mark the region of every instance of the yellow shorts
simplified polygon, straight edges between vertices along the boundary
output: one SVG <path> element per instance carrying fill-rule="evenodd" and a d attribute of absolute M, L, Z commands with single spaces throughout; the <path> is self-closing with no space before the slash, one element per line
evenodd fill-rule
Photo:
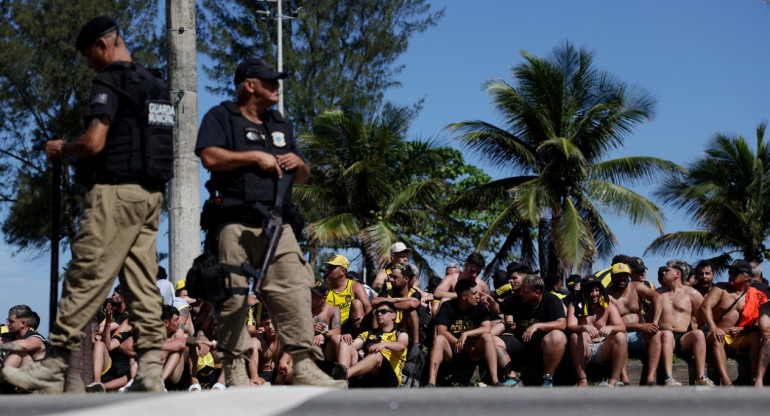
<path fill-rule="evenodd" d="M 725 341 L 725 350 L 727 353 L 740 354 L 745 354 L 749 347 L 748 344 L 748 337 L 744 334 L 737 337 L 733 337 L 726 333 L 724 337 Z M 714 332 L 710 332 L 707 337 L 712 337 Z"/>

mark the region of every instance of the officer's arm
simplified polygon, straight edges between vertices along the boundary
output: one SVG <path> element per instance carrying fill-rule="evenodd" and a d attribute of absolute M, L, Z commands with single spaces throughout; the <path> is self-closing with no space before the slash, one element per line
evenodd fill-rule
<path fill-rule="evenodd" d="M 46 146 L 46 152 L 51 159 L 58 159 L 64 156 L 68 156 L 76 158 L 86 158 L 91 157 L 99 153 L 104 149 L 107 135 L 111 122 L 110 117 L 103 115 L 100 117 L 93 117 L 85 133 L 77 139 L 71 142 L 65 142 L 62 140 L 53 140 L 48 142 Z"/>
<path fill-rule="evenodd" d="M 201 149 L 200 156 L 203 166 L 210 171 L 231 171 L 242 167 L 256 164 L 262 171 L 276 171 L 280 179 L 281 175 L 281 169 L 274 155 L 260 151 L 233 151 L 220 147 L 212 146 Z"/>

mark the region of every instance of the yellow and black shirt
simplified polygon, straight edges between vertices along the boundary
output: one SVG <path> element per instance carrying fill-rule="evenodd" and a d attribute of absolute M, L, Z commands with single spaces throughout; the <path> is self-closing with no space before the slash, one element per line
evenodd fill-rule
<path fill-rule="evenodd" d="M 335 306 L 340 309 L 341 320 L 341 324 L 345 324 L 348 320 L 350 316 L 350 307 L 355 296 L 352 289 L 355 281 L 347 279 L 344 289 L 338 293 L 331 287 L 327 295 L 326 303 Z"/>
<path fill-rule="evenodd" d="M 391 331 L 385 332 L 379 329 L 375 329 L 363 332 L 356 338 L 363 340 L 364 342 L 362 349 L 366 352 L 369 346 L 382 342 L 397 342 L 400 334 L 405 332 L 395 328 Z M 398 385 L 401 384 L 402 373 L 406 360 L 406 350 L 398 352 L 394 352 L 387 348 L 383 348 L 380 352 L 390 364 L 398 380 Z"/>

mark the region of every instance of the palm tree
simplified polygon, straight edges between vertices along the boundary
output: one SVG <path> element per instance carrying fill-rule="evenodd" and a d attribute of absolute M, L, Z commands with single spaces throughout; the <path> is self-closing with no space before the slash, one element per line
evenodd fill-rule
<path fill-rule="evenodd" d="M 425 174 L 426 168 L 440 163 L 441 154 L 428 142 L 406 142 L 405 136 L 412 113 L 410 109 L 387 106 L 379 116 L 368 122 L 362 114 L 348 109 L 328 111 L 315 119 L 313 125 L 314 134 L 304 139 L 302 144 L 309 159 L 313 161 L 311 179 L 306 185 L 294 187 L 294 195 L 305 207 L 309 207 L 317 219 L 307 226 L 311 242 L 337 248 L 352 248 L 360 251 L 368 271 L 381 266 L 389 260 L 389 248 L 395 241 L 402 241 L 416 249 L 411 237 L 436 223 L 442 196 L 448 192 L 447 183 L 441 178 Z M 421 267 L 430 274 L 427 260 L 415 249 L 412 256 Z"/>
<path fill-rule="evenodd" d="M 669 178 L 658 192 L 665 202 L 689 214 L 700 230 L 680 231 L 663 235 L 653 241 L 646 251 L 653 253 L 661 253 L 671 251 L 687 251 L 695 255 L 719 253 L 711 259 L 716 268 L 723 269 L 732 259 L 733 254 L 740 253 L 744 259 L 760 262 L 764 259 L 770 259 L 770 252 L 764 244 L 770 236 L 770 181 L 770 146 L 763 140 L 767 125 L 764 121 L 756 129 L 757 144 L 755 154 L 741 136 L 717 134 L 711 140 L 702 157 L 691 164 L 682 177 Z"/>
<path fill-rule="evenodd" d="M 619 183 L 638 184 L 651 181 L 679 168 L 674 163 L 651 157 L 606 158 L 612 151 L 622 148 L 625 138 L 635 125 L 652 117 L 655 100 L 642 89 L 632 87 L 593 66 L 593 54 L 566 42 L 554 48 L 549 60 L 522 52 L 525 62 L 512 68 L 512 74 L 518 85 L 513 86 L 501 80 L 487 81 L 486 88 L 504 122 L 502 128 L 483 121 L 465 121 L 448 126 L 466 146 L 483 160 L 503 172 L 514 175 L 481 186 L 455 200 L 456 205 L 473 205 L 504 197 L 508 203 L 479 245 L 479 249 L 485 249 L 489 235 L 508 229 L 506 239 L 491 264 L 499 264 L 516 254 L 525 262 L 533 265 L 536 251 L 541 273 L 589 269 L 597 256 L 605 257 L 612 254 L 617 240 L 599 210 L 627 217 L 634 223 L 653 225 L 662 232 L 662 213 L 658 206 Z"/>

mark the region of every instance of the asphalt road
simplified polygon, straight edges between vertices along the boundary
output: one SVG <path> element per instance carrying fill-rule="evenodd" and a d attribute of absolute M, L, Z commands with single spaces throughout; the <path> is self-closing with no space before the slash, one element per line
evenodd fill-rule
<path fill-rule="evenodd" d="M 533 387 L 514 389 L 472 388 L 336 390 L 308 387 L 269 387 L 257 389 L 232 389 L 222 392 L 147 394 L 143 393 L 42 396 L 0 396 L 0 415 L 114 416 L 195 415 L 228 416 L 287 416 L 291 415 L 334 416 L 359 415 L 363 416 L 394 415 L 446 416 L 451 415 L 475 416 L 519 414 L 531 415 L 623 415 L 682 415 L 715 416 L 767 414 L 770 406 L 769 390 L 746 387 L 731 389 L 696 387 L 664 388 L 633 387 L 616 389 L 598 388 L 557 388 L 550 390 Z"/>

